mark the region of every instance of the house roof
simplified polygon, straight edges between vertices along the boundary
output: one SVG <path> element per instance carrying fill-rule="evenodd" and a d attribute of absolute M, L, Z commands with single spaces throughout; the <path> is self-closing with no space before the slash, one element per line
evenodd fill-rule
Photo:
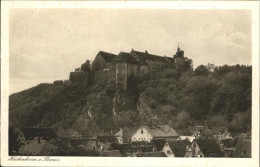
<path fill-rule="evenodd" d="M 105 151 L 112 150 L 110 149 L 111 143 L 109 142 L 105 142 L 107 143 L 102 142 L 98 142 L 99 147 L 100 146 L 103 145 L 103 150 Z"/>
<path fill-rule="evenodd" d="M 113 62 L 125 62 L 137 64 L 138 63 L 129 53 L 123 52 L 121 52 L 117 55 L 119 56 L 116 56 L 113 60 Z"/>
<path fill-rule="evenodd" d="M 239 139 L 239 140 L 236 147 L 235 148 L 233 155 L 233 157 L 247 157 L 247 158 L 251 157 L 251 139 Z"/>
<path fill-rule="evenodd" d="M 142 155 L 144 157 L 167 157 L 164 152 L 143 152 Z"/>
<path fill-rule="evenodd" d="M 222 157 L 223 155 L 224 154 L 220 151 L 220 147 L 216 140 L 217 139 L 210 138 L 212 139 L 196 139 L 194 140 L 198 145 L 201 151 L 205 157 Z"/>
<path fill-rule="evenodd" d="M 135 133 L 138 128 L 139 127 L 122 127 L 124 128 L 120 129 L 120 131 L 119 131 L 114 135 L 117 136 L 118 136 L 123 138 L 123 140 L 127 139 L 131 139 L 132 135 Z"/>
<path fill-rule="evenodd" d="M 157 150 L 158 151 L 162 151 L 162 150 L 166 143 L 166 140 L 164 139 L 154 139 L 150 142 L 154 144 Z"/>
<path fill-rule="evenodd" d="M 104 58 L 106 62 L 110 62 L 117 56 L 114 54 L 102 51 L 101 51 L 97 54 L 100 55 Z"/>
<path fill-rule="evenodd" d="M 109 150 L 119 150 L 121 152 L 128 150 L 129 150 L 131 144 L 130 143 L 126 143 L 122 144 L 111 143 Z"/>
<path fill-rule="evenodd" d="M 57 136 L 53 129 L 51 128 L 22 128 L 22 131 L 26 140 L 33 139 L 36 137 L 42 137 L 52 139 L 52 138 L 56 138 Z"/>
<path fill-rule="evenodd" d="M 211 129 L 213 134 L 216 133 L 220 132 L 223 133 L 228 129 L 225 127 L 212 127 Z"/>
<path fill-rule="evenodd" d="M 224 139 L 220 141 L 223 143 L 224 147 L 235 148 L 237 144 L 239 139 L 237 138 L 233 138 L 235 139 Z"/>
<path fill-rule="evenodd" d="M 152 127 L 144 126 L 148 131 L 154 138 L 158 138 L 163 137 L 163 138 L 168 137 L 176 137 L 180 135 L 172 128 L 168 125 L 157 125 Z"/>
<path fill-rule="evenodd" d="M 19 154 L 24 155 L 43 155 L 41 156 L 48 155 L 54 155 L 58 148 L 58 147 L 45 140 L 40 140 L 40 143 L 38 143 L 38 139 L 33 139 L 35 140 L 28 140 L 26 141 L 24 146 L 19 153 Z"/>
<path fill-rule="evenodd" d="M 164 63 L 168 61 L 165 59 L 165 57 L 160 56 L 151 54 L 150 55 L 147 51 L 147 53 L 133 50 L 130 52 L 133 54 L 137 54 L 135 55 L 139 56 L 140 60 L 144 61 L 149 60 L 153 61 L 164 62 Z M 168 57 L 167 58 L 171 58 L 169 57 Z"/>
<path fill-rule="evenodd" d="M 121 157 L 121 155 L 119 151 L 117 150 L 111 150 L 109 151 L 102 151 L 100 152 L 100 156 L 105 157 Z"/>
<path fill-rule="evenodd" d="M 153 151 L 154 145 L 153 145 L 146 141 L 134 141 L 136 142 L 132 142 L 129 148 L 129 151 L 132 152 L 136 152 L 140 151 L 145 152 L 149 152 Z"/>
<path fill-rule="evenodd" d="M 191 143 L 189 141 L 185 140 L 178 140 L 174 141 L 168 141 L 170 147 L 175 157 L 184 157 L 184 156 L 186 152 L 186 146 L 189 146 Z"/>

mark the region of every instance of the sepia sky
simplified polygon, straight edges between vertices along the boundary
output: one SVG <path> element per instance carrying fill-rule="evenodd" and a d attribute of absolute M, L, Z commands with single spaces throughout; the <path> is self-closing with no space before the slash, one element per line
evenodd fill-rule
<path fill-rule="evenodd" d="M 242 64 L 251 65 L 251 15 L 250 11 L 244 10 L 189 10 L 161 9 L 159 10 L 149 9 L 62 9 L 12 9 L 10 15 L 10 89 L 10 94 L 38 85 L 40 83 L 50 83 L 56 80 L 64 80 L 69 78 L 69 73 L 78 67 L 88 59 L 93 60 L 100 50 L 117 54 L 121 51 L 130 52 L 133 47 L 134 50 L 143 51 L 148 50 L 149 53 L 172 57 L 175 52 L 179 42 L 181 49 L 183 49 L 186 57 L 193 59 L 194 67 L 203 64 L 211 63 L 217 65 L 229 64 L 227 65 Z"/>

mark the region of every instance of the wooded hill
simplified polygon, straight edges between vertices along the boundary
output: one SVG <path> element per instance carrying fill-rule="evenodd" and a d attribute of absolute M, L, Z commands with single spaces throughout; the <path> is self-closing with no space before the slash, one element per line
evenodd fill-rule
<path fill-rule="evenodd" d="M 158 117 L 158 122 L 162 124 L 169 124 L 181 134 L 190 134 L 188 127 L 195 125 L 220 126 L 225 126 L 234 132 L 251 132 L 252 67 L 241 65 L 230 66 L 226 65 L 216 67 L 211 64 L 198 66 L 195 70 L 192 67 L 192 62 L 188 66 L 182 67 L 163 67 L 152 72 L 152 73 L 136 77 L 132 77 L 129 81 L 129 88 L 127 91 L 115 89 L 115 85 L 102 81 L 88 87 L 80 84 L 72 84 L 67 81 L 56 81 L 52 84 L 42 84 L 24 91 L 17 93 L 11 95 L 9 103 L 9 121 L 10 127 L 52 127 L 61 135 L 65 135 L 72 131 L 77 131 L 82 134 L 87 135 L 102 131 L 107 131 L 124 126 L 133 126 L 143 124 L 150 124 L 154 117 Z"/>

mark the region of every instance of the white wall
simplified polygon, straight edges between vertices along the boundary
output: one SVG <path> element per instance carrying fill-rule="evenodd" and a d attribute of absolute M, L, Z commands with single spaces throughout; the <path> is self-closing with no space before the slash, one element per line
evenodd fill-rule
<path fill-rule="evenodd" d="M 153 138 L 147 130 L 147 129 L 142 127 L 140 128 L 135 132 L 131 138 L 131 142 L 136 141 L 146 141 L 150 142 L 152 139 Z"/>

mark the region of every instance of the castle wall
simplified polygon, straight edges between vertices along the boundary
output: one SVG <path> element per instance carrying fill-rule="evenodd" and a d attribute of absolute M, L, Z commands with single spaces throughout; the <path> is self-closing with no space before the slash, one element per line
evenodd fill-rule
<path fill-rule="evenodd" d="M 103 81 L 108 81 L 109 79 L 109 69 L 101 69 L 99 70 L 94 72 L 94 82 Z"/>
<path fill-rule="evenodd" d="M 86 84 L 87 86 L 90 82 L 90 79 L 91 75 L 90 77 L 90 72 L 84 71 L 86 72 L 82 71 L 78 71 L 76 72 L 72 72 L 71 71 L 69 80 L 73 83 L 82 84 Z"/>
<path fill-rule="evenodd" d="M 127 89 L 127 72 L 128 74 L 127 70 L 128 66 L 127 68 L 127 63 L 125 62 L 121 62 L 123 63 L 117 63 L 116 66 L 116 86 L 118 87 L 122 87 L 123 89 Z"/>
<path fill-rule="evenodd" d="M 102 69 L 106 69 L 110 67 L 111 63 L 107 63 L 103 57 L 99 54 L 98 54 L 94 60 L 92 64 L 92 69 L 93 71 L 97 71 Z"/>
<path fill-rule="evenodd" d="M 149 69 L 147 65 L 142 65 L 140 66 L 139 67 L 139 74 L 144 74 L 149 72 Z"/>

